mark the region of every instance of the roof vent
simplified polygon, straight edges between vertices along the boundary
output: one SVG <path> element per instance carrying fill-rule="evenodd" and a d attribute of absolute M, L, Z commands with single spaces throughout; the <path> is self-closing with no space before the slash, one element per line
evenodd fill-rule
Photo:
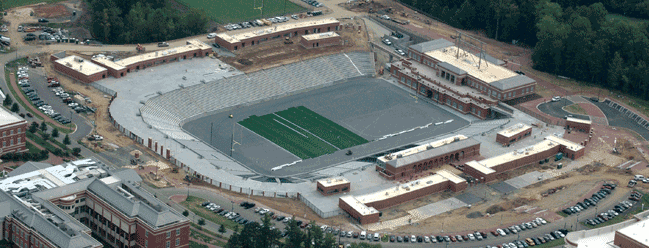
<path fill-rule="evenodd" d="M 160 91 L 155 92 L 159 95 L 162 95 L 162 92 Z"/>
<path fill-rule="evenodd" d="M 397 154 L 397 158 L 401 158 L 404 156 L 401 154 Z"/>
<path fill-rule="evenodd" d="M 140 103 L 141 104 L 145 104 L 145 101 L 144 100 L 140 100 L 139 104 Z"/>

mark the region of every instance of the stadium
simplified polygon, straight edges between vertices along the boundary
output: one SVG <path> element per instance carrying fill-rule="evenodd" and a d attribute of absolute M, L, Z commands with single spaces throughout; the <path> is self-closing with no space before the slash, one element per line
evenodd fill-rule
<path fill-rule="evenodd" d="M 118 130 L 200 180 L 219 188 L 244 194 L 272 197 L 298 198 L 323 218 L 356 211 L 339 207 L 338 198 L 322 196 L 316 189 L 316 183 L 342 177 L 351 182 L 355 195 L 376 192 L 426 175 L 443 164 L 461 164 L 481 155 L 493 155 L 503 152 L 500 148 L 481 149 L 476 138 L 509 123 L 509 119 L 483 119 L 482 115 L 459 113 L 456 106 L 430 98 L 404 84 L 398 77 L 375 78 L 374 54 L 366 52 L 346 52 L 318 57 L 244 73 L 212 56 L 178 58 L 179 63 L 161 63 L 135 71 L 124 77 L 112 77 L 91 83 L 94 87 L 113 97 L 109 108 L 110 120 Z M 450 175 L 430 177 L 437 183 L 423 191 L 462 190 L 467 182 L 460 177 Z M 364 207 L 355 203 L 380 204 L 352 198 L 348 202 L 353 209 Z M 363 223 L 375 222 L 375 212 L 372 216 L 352 217 Z M 518 116 L 524 123 L 532 123 L 528 116 Z M 369 168 L 378 173 L 359 173 Z M 417 196 L 405 194 L 402 201 Z"/>

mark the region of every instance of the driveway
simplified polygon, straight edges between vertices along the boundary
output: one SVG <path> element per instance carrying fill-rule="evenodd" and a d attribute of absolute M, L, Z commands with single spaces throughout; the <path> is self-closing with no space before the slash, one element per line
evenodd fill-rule
<path fill-rule="evenodd" d="M 565 98 L 562 98 L 559 102 L 554 102 L 550 101 L 545 103 L 542 103 L 537 106 L 539 110 L 545 113 L 554 117 L 560 118 L 562 119 L 571 114 L 573 118 L 586 120 L 590 120 L 590 117 L 586 115 L 573 114 L 568 112 L 563 109 L 563 107 L 568 106 L 575 103 Z"/>

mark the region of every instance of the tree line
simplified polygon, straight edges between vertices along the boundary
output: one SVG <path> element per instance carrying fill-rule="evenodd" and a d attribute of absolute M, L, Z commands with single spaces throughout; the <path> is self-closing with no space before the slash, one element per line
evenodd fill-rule
<path fill-rule="evenodd" d="M 241 231 L 236 230 L 230 237 L 228 242 L 225 248 L 266 248 L 270 247 L 291 248 L 334 248 L 338 246 L 336 238 L 330 233 L 326 233 L 318 226 L 313 222 L 303 231 L 298 225 L 295 219 L 291 219 L 287 224 L 284 230 L 285 235 L 282 239 L 281 230 L 272 227 L 271 218 L 268 214 L 261 218 L 261 223 L 255 222 L 251 222 L 246 224 Z M 352 243 L 350 248 L 381 248 L 381 244 L 356 243 Z"/>
<path fill-rule="evenodd" d="M 115 44 L 125 44 L 157 42 L 176 39 L 199 34 L 206 32 L 206 27 L 209 19 L 203 11 L 195 8 L 191 8 L 183 13 L 171 7 L 166 0 L 87 0 L 89 6 L 88 10 L 91 15 L 91 25 L 90 30 L 95 38 L 104 43 Z"/>
<path fill-rule="evenodd" d="M 647 22 L 630 22 L 625 20 L 607 19 L 610 7 L 614 12 L 639 17 L 649 17 L 649 13 L 646 9 L 649 0 L 603 0 L 603 2 L 591 0 L 465 0 L 461 1 L 451 0 L 400 0 L 458 28 L 482 31 L 491 38 L 507 42 L 516 40 L 534 48 L 532 60 L 535 69 L 583 81 L 591 84 L 624 91 L 644 99 L 649 99 L 649 77 L 647 69 L 649 61 L 649 30 Z"/>

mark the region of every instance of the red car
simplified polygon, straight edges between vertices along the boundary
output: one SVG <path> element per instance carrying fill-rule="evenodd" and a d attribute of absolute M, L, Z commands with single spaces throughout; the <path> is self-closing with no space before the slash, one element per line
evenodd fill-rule
<path fill-rule="evenodd" d="M 491 233 L 496 237 L 500 236 L 499 235 L 497 231 L 496 230 L 492 230 Z"/>

